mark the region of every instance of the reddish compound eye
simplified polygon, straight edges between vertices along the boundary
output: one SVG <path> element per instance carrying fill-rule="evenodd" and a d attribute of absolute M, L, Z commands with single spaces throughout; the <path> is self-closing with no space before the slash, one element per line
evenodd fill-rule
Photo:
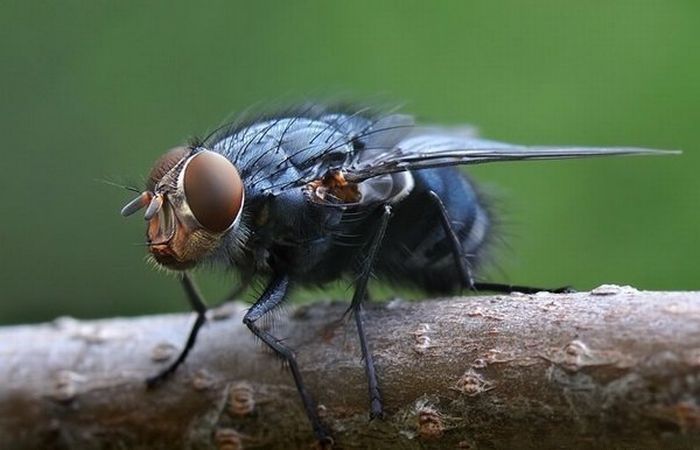
<path fill-rule="evenodd" d="M 229 160 L 220 154 L 209 151 L 201 151 L 192 157 L 185 168 L 184 179 L 184 192 L 187 203 L 198 222 L 206 229 L 212 232 L 223 232 L 232 226 L 242 206 L 244 193 L 243 184 L 236 168 Z"/>

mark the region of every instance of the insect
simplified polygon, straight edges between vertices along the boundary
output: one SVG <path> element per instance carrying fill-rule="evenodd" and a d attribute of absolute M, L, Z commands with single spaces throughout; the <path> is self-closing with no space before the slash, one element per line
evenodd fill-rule
<path fill-rule="evenodd" d="M 309 104 L 221 127 L 204 140 L 171 150 L 158 159 L 149 174 L 145 191 L 121 210 L 125 217 L 145 207 L 147 248 L 156 263 L 181 272 L 181 281 L 197 317 L 181 354 L 167 368 L 147 381 L 154 386 L 172 374 L 185 360 L 205 319 L 206 306 L 187 270 L 205 262 L 238 269 L 244 281 L 262 276 L 267 286 L 242 320 L 248 328 L 288 364 L 315 436 L 323 442 L 331 437 L 318 415 L 292 351 L 276 337 L 258 326 L 258 320 L 284 302 L 292 287 L 329 282 L 345 277 L 355 280 L 355 289 L 349 309 L 354 317 L 366 370 L 371 418 L 382 416 L 382 398 L 370 347 L 365 335 L 363 309 L 370 275 L 417 287 L 428 293 L 450 294 L 465 289 L 501 292 L 536 292 L 537 288 L 476 281 L 475 275 L 489 249 L 495 217 L 473 182 L 452 166 L 507 161 L 560 159 L 597 156 L 664 153 L 656 150 L 636 148 L 526 147 L 480 139 L 470 129 L 416 125 L 411 116 L 368 109 Z"/>

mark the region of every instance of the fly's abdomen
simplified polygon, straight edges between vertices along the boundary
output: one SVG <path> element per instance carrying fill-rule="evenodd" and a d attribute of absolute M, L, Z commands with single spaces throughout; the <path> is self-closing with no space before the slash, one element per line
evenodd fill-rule
<path fill-rule="evenodd" d="M 389 225 L 377 266 L 377 270 L 396 282 L 413 284 L 429 292 L 442 293 L 451 293 L 463 286 L 463 277 L 455 263 L 452 243 L 444 230 L 439 207 L 431 197 L 430 191 L 437 193 L 445 206 L 452 226 L 461 244 L 461 252 L 472 271 L 478 267 L 491 231 L 491 219 L 483 200 L 469 180 L 455 168 L 439 168 L 412 172 L 416 184 L 409 195 L 394 206 L 394 215 Z"/>

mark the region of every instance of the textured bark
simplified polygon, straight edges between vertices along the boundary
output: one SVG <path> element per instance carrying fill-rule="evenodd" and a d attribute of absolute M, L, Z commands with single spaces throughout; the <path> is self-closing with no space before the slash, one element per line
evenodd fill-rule
<path fill-rule="evenodd" d="M 339 448 L 700 448 L 700 293 L 639 292 L 630 288 L 602 287 L 590 293 L 521 295 L 459 298 L 412 303 L 396 302 L 366 308 L 367 326 L 387 410 L 385 419 L 368 422 L 367 388 L 353 321 L 339 320 L 347 304 L 315 304 L 275 317 L 274 331 L 297 351 L 301 369 Z M 48 324 L 0 328 L 0 448 L 22 449 L 47 448 L 308 448 L 314 440 L 289 374 L 240 324 L 245 305 L 229 304 L 212 312 L 187 363 L 161 388 L 147 392 L 143 382 L 178 352 L 192 318 L 186 314 L 84 322 L 63 318 Z"/>

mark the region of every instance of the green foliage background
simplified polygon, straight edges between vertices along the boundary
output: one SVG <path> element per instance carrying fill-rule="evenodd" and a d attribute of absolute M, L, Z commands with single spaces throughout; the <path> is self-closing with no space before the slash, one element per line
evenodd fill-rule
<path fill-rule="evenodd" d="M 430 122 L 476 124 L 488 138 L 527 144 L 634 145 L 685 150 L 683 156 L 535 163 L 512 163 L 469 169 L 474 176 L 499 193 L 512 249 L 503 251 L 492 279 L 548 286 L 571 284 L 582 290 L 608 281 L 649 289 L 699 289 L 700 170 L 700 4 L 696 1 L 518 1 L 387 2 L 267 1 L 252 2 L 58 1 L 3 1 L 0 5 L 0 131 L 2 136 L 0 226 L 0 323 L 46 320 L 58 315 L 94 317 L 187 309 L 176 281 L 143 263 L 143 221 L 138 218 L 122 219 L 117 212 L 132 194 L 95 181 L 101 178 L 139 183 L 155 158 L 164 150 L 201 133 L 255 102 L 342 94 L 407 102 L 405 109 Z M 219 298 L 233 278 L 231 274 L 200 274 L 209 298 Z M 342 285 L 323 293 L 306 293 L 306 297 L 347 297 L 351 294 Z"/>

